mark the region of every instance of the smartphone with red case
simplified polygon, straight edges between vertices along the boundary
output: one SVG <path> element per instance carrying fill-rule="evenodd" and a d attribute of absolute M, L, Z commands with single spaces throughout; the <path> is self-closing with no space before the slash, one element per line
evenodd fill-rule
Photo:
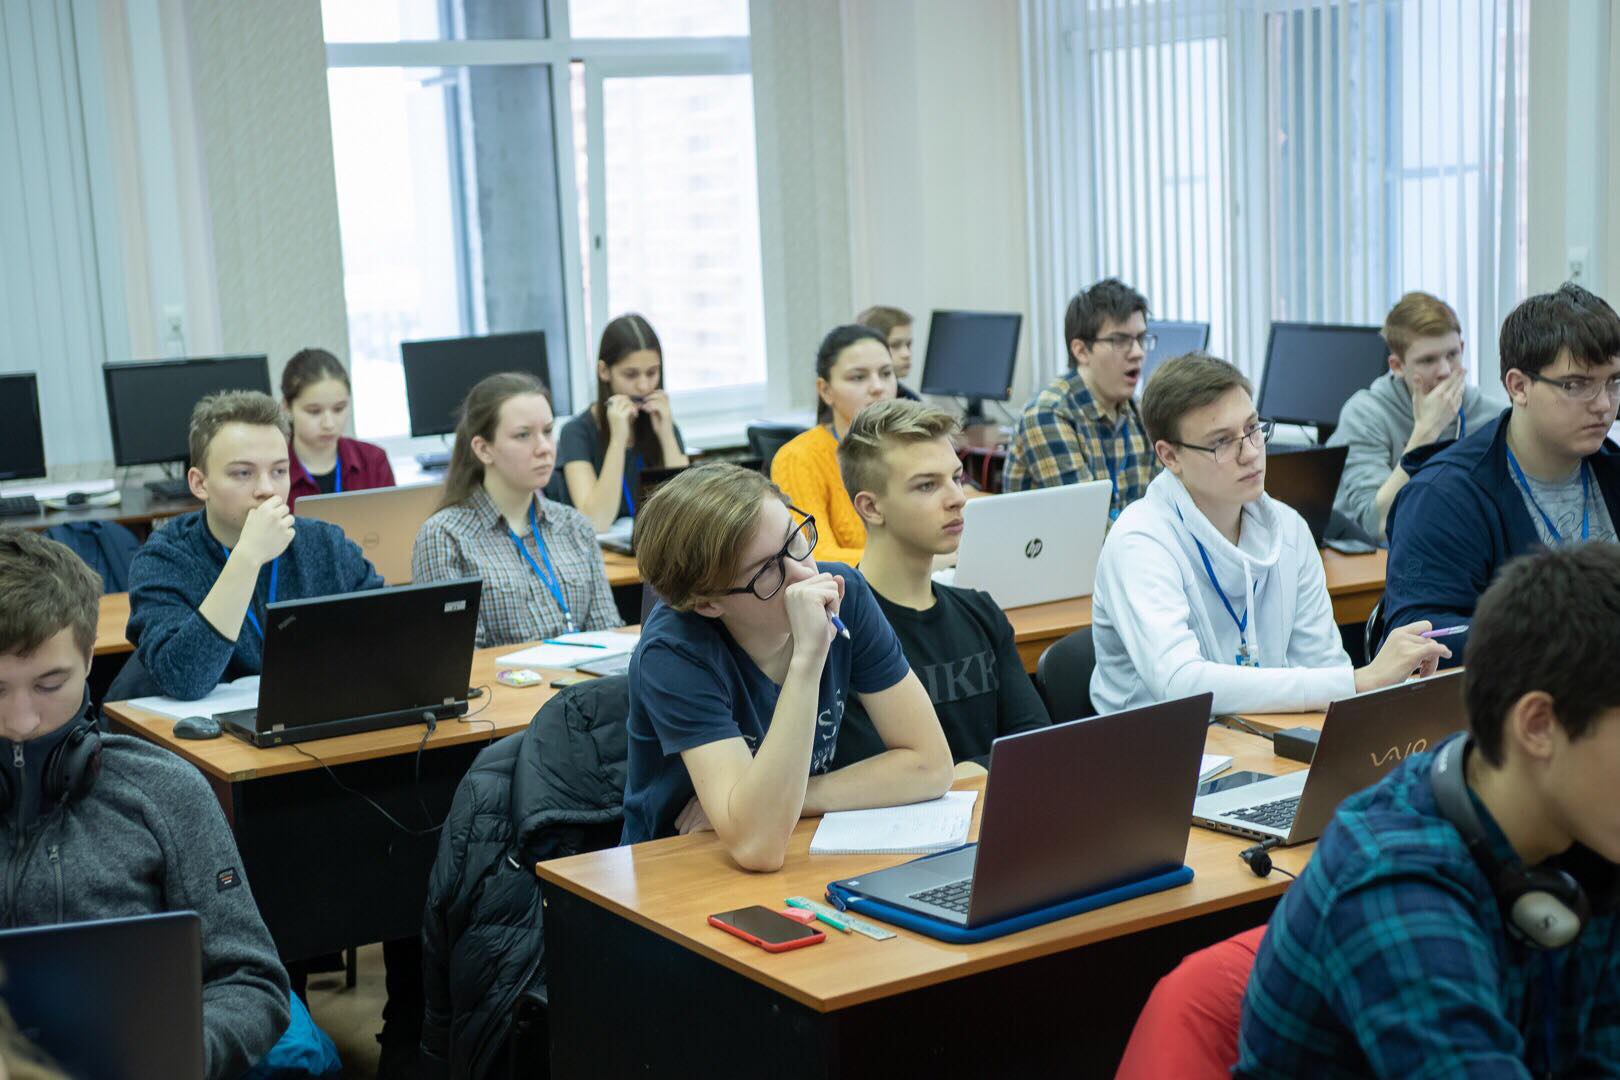
<path fill-rule="evenodd" d="M 761 904 L 711 915 L 707 922 L 769 952 L 777 953 L 820 943 L 827 939 L 823 932 L 798 923 Z"/>

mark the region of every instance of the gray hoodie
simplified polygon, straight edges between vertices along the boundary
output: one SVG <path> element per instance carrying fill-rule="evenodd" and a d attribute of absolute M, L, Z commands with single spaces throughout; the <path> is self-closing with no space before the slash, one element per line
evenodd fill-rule
<path fill-rule="evenodd" d="M 240 1076 L 268 1053 L 289 1023 L 288 979 L 244 877 L 241 858 L 215 796 L 198 770 L 168 752 L 134 736 L 102 735 L 101 773 L 87 796 L 63 805 L 45 803 L 27 823 L 15 809 L 0 807 L 0 928 L 128 916 L 180 909 L 197 910 L 202 920 L 203 1018 L 207 1076 L 213 1080 Z M 0 738 L 0 765 L 14 786 L 38 783 L 40 761 L 57 739 L 50 736 L 19 744 Z"/>
<path fill-rule="evenodd" d="M 1353 522 L 1370 540 L 1383 541 L 1383 529 L 1379 524 L 1375 495 L 1399 462 L 1415 423 L 1410 392 L 1402 378 L 1389 371 L 1374 381 L 1369 388 L 1356 392 L 1343 407 L 1338 425 L 1326 445 L 1349 447 L 1334 507 L 1335 514 Z M 1470 385 L 1464 389 L 1461 424 L 1453 423 L 1441 437 L 1441 441 L 1448 441 L 1480 428 L 1494 419 L 1502 407 L 1487 400 L 1477 387 Z"/>

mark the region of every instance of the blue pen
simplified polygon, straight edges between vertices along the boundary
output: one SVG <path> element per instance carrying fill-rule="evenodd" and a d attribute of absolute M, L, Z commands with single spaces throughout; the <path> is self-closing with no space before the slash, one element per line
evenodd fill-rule
<path fill-rule="evenodd" d="M 838 616 L 834 614 L 830 614 L 829 619 L 839 634 L 847 640 L 851 640 L 851 636 L 847 628 Z"/>
<path fill-rule="evenodd" d="M 1434 629 L 1420 633 L 1421 637 L 1432 640 L 1467 632 L 1469 628 L 1468 624 L 1464 624 L 1441 629 Z"/>
<path fill-rule="evenodd" d="M 572 642 L 556 639 L 542 639 L 542 643 L 571 647 L 580 647 L 604 649 L 608 647 L 602 644 L 587 642 Z"/>

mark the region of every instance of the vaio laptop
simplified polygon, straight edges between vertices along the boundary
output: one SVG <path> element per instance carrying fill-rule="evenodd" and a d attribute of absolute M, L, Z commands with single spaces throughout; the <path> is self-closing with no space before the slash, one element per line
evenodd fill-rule
<path fill-rule="evenodd" d="M 261 748 L 465 715 L 482 582 L 476 577 L 274 603 L 268 606 L 258 708 L 216 714 L 223 729 Z"/>
<path fill-rule="evenodd" d="M 935 573 L 935 580 L 960 587 L 984 590 L 1004 609 L 1091 595 L 1108 519 L 1112 487 L 1107 479 L 1016 493 L 1007 493 L 968 500 L 963 509 L 964 527 L 955 568 Z"/>
<path fill-rule="evenodd" d="M 435 483 L 330 494 L 302 496 L 295 504 L 295 515 L 337 524 L 349 539 L 355 542 L 389 585 L 407 584 L 412 580 L 412 553 L 416 537 L 423 523 L 438 509 L 443 493 L 443 485 Z"/>
<path fill-rule="evenodd" d="M 977 843 L 836 883 L 841 888 L 936 920 L 971 928 L 1169 871 L 1183 865 L 1213 695 L 1207 694 L 998 738 L 993 742 Z"/>
<path fill-rule="evenodd" d="M 0 931 L 0 993 L 24 1037 L 49 1054 L 68 1076 L 104 1080 L 203 1080 L 204 1068 L 200 916 L 190 910 L 167 913 Z"/>
<path fill-rule="evenodd" d="M 1264 484 L 1267 495 L 1293 508 L 1305 519 L 1317 547 L 1321 548 L 1328 527 L 1348 448 L 1343 445 L 1271 452 L 1267 457 Z"/>
<path fill-rule="evenodd" d="M 1340 803 L 1350 795 L 1379 781 L 1388 771 L 1411 754 L 1421 752 L 1467 726 L 1461 669 L 1335 701 L 1329 707 L 1310 768 L 1198 798 L 1193 806 L 1193 823 L 1219 831 L 1291 845 L 1317 839 L 1325 829 Z"/>

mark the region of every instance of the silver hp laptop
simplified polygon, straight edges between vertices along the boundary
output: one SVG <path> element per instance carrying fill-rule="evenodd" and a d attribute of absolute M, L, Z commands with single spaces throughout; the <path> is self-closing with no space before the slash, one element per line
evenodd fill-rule
<path fill-rule="evenodd" d="M 849 891 L 947 923 L 974 927 L 1175 869 L 1184 864 L 1190 821 L 1213 695 L 1206 694 L 1106 716 L 1082 719 L 994 740 L 977 843 L 837 883 Z"/>
<path fill-rule="evenodd" d="M 971 499 L 963 508 L 964 525 L 956 568 L 936 573 L 935 579 L 945 584 L 986 591 L 1004 609 L 1086 596 L 1093 592 L 1096 568 L 1108 522 L 1112 486 L 1105 480 Z"/>
<path fill-rule="evenodd" d="M 1287 846 L 1319 838 L 1343 799 L 1379 781 L 1388 771 L 1411 754 L 1422 752 L 1467 725 L 1461 669 L 1331 702 L 1310 768 L 1198 798 L 1193 809 L 1194 824 L 1263 841 L 1276 840 Z"/>
<path fill-rule="evenodd" d="M 68 1076 L 114 1080 L 203 1080 L 204 1068 L 200 916 L 191 910 L 167 913 L 0 931 L 0 993 L 24 1037 L 49 1054 Z"/>
<path fill-rule="evenodd" d="M 438 508 L 443 492 L 442 484 L 435 483 L 300 497 L 295 506 L 295 515 L 336 524 L 364 553 L 389 585 L 406 584 L 412 580 L 411 560 L 415 539 L 422 525 Z"/>

